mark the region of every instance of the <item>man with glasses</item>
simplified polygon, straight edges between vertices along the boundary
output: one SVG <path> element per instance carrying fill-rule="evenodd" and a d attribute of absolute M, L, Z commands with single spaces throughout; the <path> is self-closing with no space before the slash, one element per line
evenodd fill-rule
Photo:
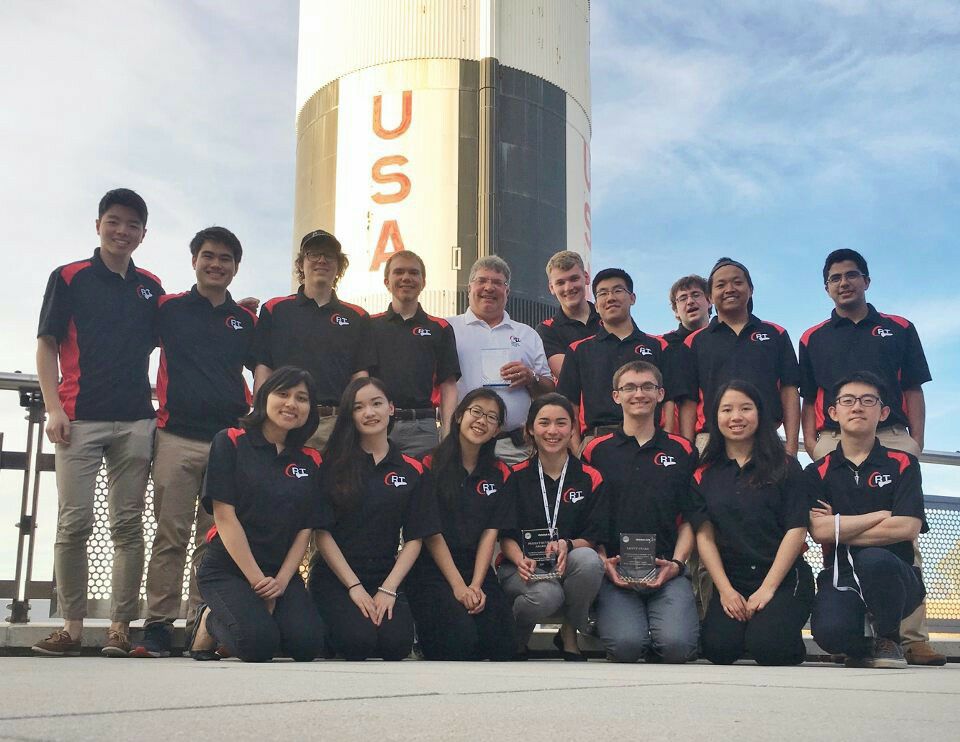
<path fill-rule="evenodd" d="M 800 339 L 800 391 L 803 398 L 802 422 L 806 452 L 816 461 L 835 449 L 844 436 L 842 428 L 827 412 L 831 401 L 828 393 L 842 377 L 857 371 L 867 371 L 877 376 L 886 391 L 885 403 L 891 413 L 878 422 L 877 437 L 883 446 L 919 456 L 922 450 L 925 421 L 925 404 L 922 385 L 932 379 L 916 327 L 904 317 L 879 313 L 865 298 L 871 282 L 867 262 L 859 252 L 841 248 L 828 254 L 823 267 L 824 288 L 835 304 L 831 317 L 806 331 Z M 926 627 L 924 604 L 905 621 L 902 630 L 907 660 L 912 664 L 943 665 L 946 658 L 932 649 Z"/>
<path fill-rule="evenodd" d="M 351 379 L 367 375 L 377 362 L 376 348 L 371 340 L 369 316 L 362 307 L 340 301 L 334 289 L 349 265 L 340 243 L 332 233 L 319 229 L 304 236 L 295 263 L 296 274 L 301 285 L 296 294 L 272 299 L 262 306 L 255 336 L 255 390 L 278 367 L 292 365 L 309 370 L 316 384 L 321 422 L 306 446 L 323 449 L 332 430 L 341 394 Z"/>
<path fill-rule="evenodd" d="M 496 446 L 496 455 L 507 464 L 518 463 L 529 455 L 523 435 L 523 427 L 532 398 L 554 390 L 554 385 L 541 338 L 532 328 L 511 318 L 505 310 L 509 289 L 510 269 L 507 263 L 497 256 L 486 256 L 477 260 L 471 268 L 469 276 L 469 308 L 462 314 L 448 319 L 453 327 L 462 375 L 457 384 L 458 398 L 462 399 L 469 391 L 484 386 L 492 388 L 504 399 L 507 412 Z"/>
<path fill-rule="evenodd" d="M 709 323 L 712 312 L 712 305 L 709 299 L 707 281 L 699 275 L 693 274 L 679 278 L 670 288 L 669 297 L 671 308 L 680 325 L 674 330 L 666 333 L 662 336 L 668 342 L 668 352 L 680 352 L 680 347 L 689 335 L 704 327 Z M 679 432 L 681 428 L 680 419 L 680 411 L 674 401 L 666 401 L 663 406 L 664 428 L 670 432 Z M 690 401 L 690 410 L 695 416 L 695 403 Z"/>
<path fill-rule="evenodd" d="M 599 271 L 592 284 L 603 326 L 595 335 L 569 345 L 558 384 L 558 391 L 569 399 L 578 410 L 583 446 L 595 437 L 619 429 L 623 419 L 622 409 L 613 399 L 611 381 L 616 370 L 630 361 L 643 360 L 656 366 L 663 374 L 665 399 L 677 401 L 691 398 L 693 390 L 687 375 L 680 373 L 676 354 L 666 355 L 667 343 L 661 336 L 649 335 L 637 328 L 629 311 L 636 301 L 632 278 L 621 268 L 610 268 Z"/>
<path fill-rule="evenodd" d="M 593 303 L 588 301 L 589 274 L 585 269 L 582 257 L 578 253 L 566 250 L 553 254 L 546 265 L 549 292 L 560 302 L 560 312 L 540 323 L 536 329 L 543 342 L 553 378 L 559 378 L 566 350 L 570 344 L 595 334 L 601 328 L 600 317 Z"/>

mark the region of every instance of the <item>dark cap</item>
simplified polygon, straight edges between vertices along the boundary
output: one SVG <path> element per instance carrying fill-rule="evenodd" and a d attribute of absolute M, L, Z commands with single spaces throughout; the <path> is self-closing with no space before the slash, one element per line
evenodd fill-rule
<path fill-rule="evenodd" d="M 303 252 L 307 245 L 312 244 L 319 246 L 323 245 L 333 247 L 338 252 L 342 252 L 342 246 L 335 236 L 331 233 L 323 229 L 319 229 L 306 234 L 302 239 L 300 245 L 300 251 Z"/>
<path fill-rule="evenodd" d="M 742 271 L 751 290 L 755 288 L 749 271 L 743 264 L 728 257 L 720 257 L 711 270 L 708 279 L 708 293 L 712 295 L 713 283 L 713 276 L 721 267 L 732 266 L 737 268 Z M 748 312 L 753 312 L 753 299 L 751 298 L 748 302 Z"/>

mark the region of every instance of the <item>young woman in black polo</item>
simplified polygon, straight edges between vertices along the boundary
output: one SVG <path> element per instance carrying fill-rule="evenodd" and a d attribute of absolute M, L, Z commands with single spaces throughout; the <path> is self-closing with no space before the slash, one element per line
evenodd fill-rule
<path fill-rule="evenodd" d="M 420 644 L 426 660 L 512 660 L 516 647 L 511 607 L 490 565 L 500 529 L 512 527 L 510 502 L 506 490 L 509 468 L 495 457 L 496 436 L 505 417 L 505 407 L 501 398 L 491 389 L 479 388 L 467 394 L 453 412 L 451 432 L 424 462 L 429 471 L 429 482 L 440 512 L 442 532 L 424 539 L 428 551 L 421 554 L 406 583 Z"/>
<path fill-rule="evenodd" d="M 811 612 L 814 590 L 811 570 L 801 555 L 805 550 L 809 503 L 803 471 L 796 459 L 787 455 L 757 388 L 748 382 L 733 379 L 718 391 L 710 425 L 710 439 L 691 483 L 694 512 L 690 520 L 697 532 L 698 553 L 716 586 L 701 629 L 701 654 L 715 664 L 732 664 L 747 652 L 760 665 L 795 665 L 803 662 L 806 653 L 800 632 Z"/>
<path fill-rule="evenodd" d="M 323 627 L 298 572 L 313 529 L 330 527 L 324 492 L 324 471 L 318 451 L 302 447 L 317 425 L 314 382 L 308 372 L 290 366 L 276 370 L 258 389 L 252 413 L 240 420 L 240 427 L 223 430 L 212 439 L 201 505 L 214 516 L 215 527 L 208 536 L 209 545 L 198 571 L 198 586 L 205 605 L 201 606 L 189 646 L 194 659 L 220 659 L 215 647 L 221 646 L 244 661 L 269 661 L 279 653 L 300 661 L 312 661 L 322 650 Z"/>
<path fill-rule="evenodd" d="M 350 661 L 378 657 L 388 660 L 402 660 L 410 654 L 414 634 L 413 617 L 401 585 L 419 555 L 423 538 L 440 532 L 435 505 L 423 482 L 423 464 L 404 454 L 387 440 L 393 405 L 381 380 L 364 376 L 351 382 L 342 395 L 334 427 L 324 455 L 330 466 L 330 495 L 334 523 L 317 534 L 317 552 L 310 563 L 309 590 L 327 627 L 331 649 Z M 402 531 L 404 543 L 398 554 Z"/>
<path fill-rule="evenodd" d="M 575 422 L 573 406 L 563 395 L 551 393 L 539 397 L 531 403 L 524 430 L 534 445 L 534 455 L 512 468 L 508 486 L 516 511 L 515 524 L 517 529 L 501 536 L 503 558 L 498 570 L 500 582 L 512 604 L 521 655 L 526 651 L 526 644 L 536 624 L 562 613 L 563 624 L 554 641 L 565 661 L 585 660 L 578 648 L 576 631 L 587 631 L 589 608 L 596 596 L 603 578 L 603 564 L 592 543 L 582 537 L 592 508 L 602 487 L 602 477 L 597 470 L 568 453 Z M 538 579 L 538 575 L 550 574 L 522 551 L 523 536 L 532 529 L 551 529 L 552 537 L 547 547 L 547 555 L 555 555 L 557 577 Z"/>

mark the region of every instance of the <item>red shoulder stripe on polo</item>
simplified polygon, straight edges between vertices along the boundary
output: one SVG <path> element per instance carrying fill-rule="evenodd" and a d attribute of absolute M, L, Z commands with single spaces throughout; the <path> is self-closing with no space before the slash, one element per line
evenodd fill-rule
<path fill-rule="evenodd" d="M 693 475 L 694 479 L 698 485 L 702 483 L 702 478 L 705 471 L 709 468 L 709 464 L 705 464 L 698 467 L 695 471 Z"/>
<path fill-rule="evenodd" d="M 208 531 L 206 535 L 205 540 L 208 544 L 216 537 L 218 533 L 218 529 L 216 525 L 213 525 Z"/>
<path fill-rule="evenodd" d="M 821 479 L 824 480 L 828 471 L 832 454 L 828 453 L 823 459 L 821 463 L 817 468 L 818 473 Z"/>
<path fill-rule="evenodd" d="M 692 444 L 685 438 L 676 434 L 668 433 L 668 437 L 681 445 L 688 454 L 691 454 L 693 450 Z"/>
<path fill-rule="evenodd" d="M 800 345 L 807 345 L 810 338 L 815 332 L 829 323 L 830 319 L 829 318 L 814 326 L 807 329 L 802 335 L 800 339 Z"/>
<path fill-rule="evenodd" d="M 432 469 L 432 454 L 427 454 L 422 461 L 423 466 L 427 469 Z"/>
<path fill-rule="evenodd" d="M 287 301 L 292 300 L 296 298 L 296 294 L 281 297 L 277 297 L 269 300 L 263 305 L 263 309 L 272 313 L 274 307 L 280 303 Z"/>
<path fill-rule="evenodd" d="M 546 327 L 550 327 L 554 324 L 555 318 L 551 317 L 544 320 L 542 324 Z"/>
<path fill-rule="evenodd" d="M 386 316 L 386 311 L 371 315 L 370 316 L 371 319 L 377 319 Z"/>
<path fill-rule="evenodd" d="M 498 459 L 496 462 L 497 467 L 502 474 L 504 482 L 508 480 L 511 474 L 511 470 L 505 463 Z"/>
<path fill-rule="evenodd" d="M 245 311 L 252 319 L 255 325 L 258 319 L 256 313 L 244 306 L 238 304 L 241 310 Z"/>
<path fill-rule="evenodd" d="M 86 268 L 90 267 L 92 263 L 90 260 L 86 260 L 68 264 L 62 268 L 60 274 L 67 285 L 71 283 L 76 274 Z"/>
<path fill-rule="evenodd" d="M 427 314 L 427 318 L 432 321 L 436 322 L 441 328 L 445 328 L 449 327 L 449 323 L 445 319 Z"/>
<path fill-rule="evenodd" d="M 145 269 L 136 266 L 136 272 L 151 279 L 159 285 L 163 285 L 161 281 L 156 275 Z"/>
<path fill-rule="evenodd" d="M 176 298 L 180 298 L 185 296 L 190 292 L 180 292 L 175 294 L 165 294 L 159 297 L 158 302 L 158 307 L 163 305 L 170 300 Z"/>
<path fill-rule="evenodd" d="M 708 325 L 701 328 L 692 333 L 684 340 L 684 344 L 688 347 L 692 348 L 692 343 L 695 337 L 701 333 Z"/>
<path fill-rule="evenodd" d="M 424 470 L 423 464 L 418 460 L 405 454 L 402 454 L 403 459 L 415 469 L 419 474 L 423 474 Z"/>
<path fill-rule="evenodd" d="M 578 340 L 573 342 L 568 346 L 570 350 L 574 350 L 581 344 L 589 340 L 593 339 L 596 335 L 591 335 L 591 336 L 584 338 Z"/>
<path fill-rule="evenodd" d="M 320 466 L 322 462 L 322 458 L 320 453 L 317 449 L 309 447 L 302 447 L 301 451 L 313 460 L 316 465 Z"/>
<path fill-rule="evenodd" d="M 368 312 L 361 306 L 347 302 L 341 300 L 341 304 L 357 312 L 360 316 L 365 317 L 369 316 Z"/>
<path fill-rule="evenodd" d="M 782 335 L 786 332 L 785 328 L 775 323 L 765 320 L 761 320 L 766 324 L 776 329 L 778 333 Z"/>
<path fill-rule="evenodd" d="M 526 459 L 526 460 L 519 462 L 511 467 L 511 472 L 516 473 L 522 471 L 530 466 L 530 459 Z"/>
<path fill-rule="evenodd" d="M 589 462 L 591 461 L 592 455 L 595 448 L 604 441 L 608 440 L 614 436 L 614 433 L 608 433 L 601 436 L 596 437 L 586 446 L 581 455 L 584 458 Z"/>
<path fill-rule="evenodd" d="M 589 465 L 583 465 L 582 470 L 590 476 L 592 485 L 592 490 L 594 493 L 601 484 L 602 484 L 603 480 L 601 473 L 596 469 Z"/>
<path fill-rule="evenodd" d="M 239 428 L 228 428 L 227 431 L 228 436 L 233 443 L 236 448 L 239 438 L 246 434 L 246 430 Z"/>
<path fill-rule="evenodd" d="M 661 350 L 666 350 L 669 344 L 667 340 L 661 335 L 651 335 L 649 336 L 659 341 L 661 345 Z"/>
<path fill-rule="evenodd" d="M 886 455 L 899 463 L 899 472 L 901 475 L 910 464 L 909 456 L 905 452 L 888 450 Z"/>
<path fill-rule="evenodd" d="M 906 318 L 900 316 L 889 314 L 879 313 L 881 317 L 891 320 L 905 329 L 909 327 L 910 323 Z"/>

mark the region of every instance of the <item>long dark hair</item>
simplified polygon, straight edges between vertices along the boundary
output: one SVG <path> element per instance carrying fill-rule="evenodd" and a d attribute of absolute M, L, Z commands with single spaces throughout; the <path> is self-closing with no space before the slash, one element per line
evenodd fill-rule
<path fill-rule="evenodd" d="M 289 448 L 301 448 L 313 434 L 318 426 L 319 418 L 316 405 L 316 386 L 312 376 L 308 371 L 294 366 L 284 366 L 277 369 L 257 388 L 251 412 L 239 420 L 240 426 L 246 430 L 261 429 L 267 418 L 266 404 L 268 396 L 274 392 L 290 389 L 302 383 L 306 386 L 310 403 L 310 410 L 306 422 L 301 426 L 287 432 L 285 444 Z"/>
<path fill-rule="evenodd" d="M 552 392 L 540 396 L 533 400 L 529 408 L 524 428 L 524 432 L 533 449 L 530 460 L 538 455 L 538 450 L 532 432 L 535 421 L 541 410 L 547 406 L 558 406 L 564 409 L 571 421 L 571 430 L 576 425 L 577 421 L 573 405 L 568 399 L 559 393 Z"/>
<path fill-rule="evenodd" d="M 717 418 L 722 398 L 727 391 L 737 391 L 747 396 L 756 405 L 758 416 L 758 426 L 754 436 L 750 462 L 752 465 L 748 480 L 751 485 L 758 486 L 770 483 L 779 484 L 784 480 L 787 472 L 787 457 L 785 449 L 777 433 L 774 423 L 764 405 L 759 391 L 756 386 L 747 381 L 734 379 L 721 386 L 716 394 L 712 408 L 712 414 L 708 428 L 709 442 L 700 460 L 702 465 L 712 465 L 726 459 L 725 439 L 719 429 Z"/>
<path fill-rule="evenodd" d="M 437 499 L 450 507 L 458 495 L 462 482 L 462 451 L 459 428 L 468 408 L 481 399 L 494 402 L 497 406 L 499 423 L 502 426 L 506 413 L 505 405 L 501 397 L 491 389 L 480 387 L 469 392 L 453 411 L 450 433 L 432 452 L 431 479 Z M 478 456 L 477 469 L 485 469 L 494 466 L 496 441 L 495 436 L 481 446 Z"/>
<path fill-rule="evenodd" d="M 351 381 L 345 389 L 341 397 L 334 426 L 323 454 L 333 473 L 333 488 L 331 499 L 336 511 L 343 512 L 353 509 L 359 501 L 361 495 L 363 463 L 366 455 L 360 444 L 360 435 L 353 418 L 353 408 L 359 391 L 369 385 L 374 386 L 390 401 L 386 385 L 380 379 L 373 377 L 362 377 Z"/>

